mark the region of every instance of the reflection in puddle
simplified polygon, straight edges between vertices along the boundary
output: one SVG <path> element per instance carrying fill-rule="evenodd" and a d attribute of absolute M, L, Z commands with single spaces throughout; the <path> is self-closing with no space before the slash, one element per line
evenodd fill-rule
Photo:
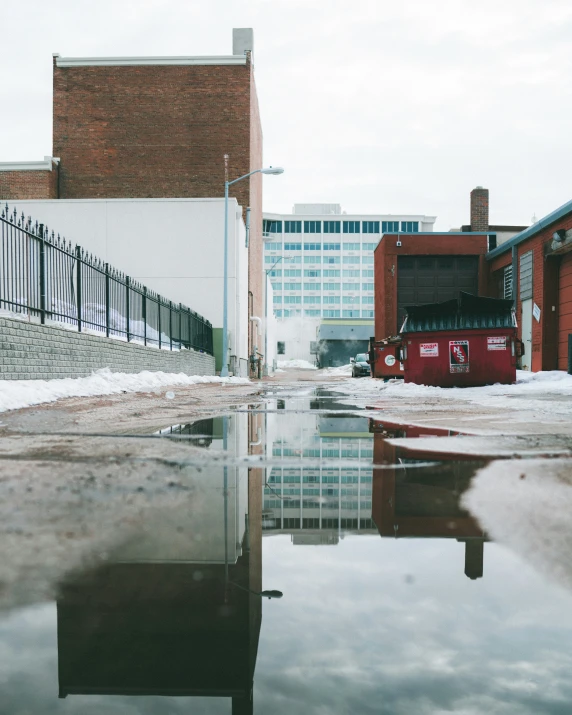
<path fill-rule="evenodd" d="M 476 520 L 460 504 L 480 461 L 426 459 L 422 437 L 439 435 L 439 431 L 392 424 L 353 414 L 331 394 L 319 390 L 302 396 L 267 396 L 268 412 L 257 409 L 165 428 L 160 435 L 205 448 L 208 458 L 201 470 L 186 465 L 180 469 L 180 497 L 170 508 L 151 510 L 138 528 L 101 558 L 98 565 L 67 579 L 59 588 L 56 619 L 39 622 L 29 609 L 0 622 L 3 651 L 23 654 L 0 665 L 8 712 L 45 713 L 113 712 L 120 715 L 178 713 L 321 713 L 548 712 L 540 683 L 564 704 L 572 700 L 569 678 L 572 598 L 555 590 L 509 552 L 490 542 Z M 498 684 L 498 672 L 522 672 L 536 674 L 516 699 L 515 691 Z M 387 442 L 393 436 L 419 437 L 419 451 L 404 450 Z M 56 637 L 41 664 L 32 654 L 45 640 L 46 622 Z M 234 457 L 265 455 L 264 466 L 215 459 L 225 452 Z M 263 604 L 262 589 L 281 589 L 284 599 Z M 550 602 L 551 608 L 540 617 L 534 604 Z"/>

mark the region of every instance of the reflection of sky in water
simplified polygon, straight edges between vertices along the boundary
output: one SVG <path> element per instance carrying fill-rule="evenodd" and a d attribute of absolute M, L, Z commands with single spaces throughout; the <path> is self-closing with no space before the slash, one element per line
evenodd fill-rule
<path fill-rule="evenodd" d="M 287 535 L 264 538 L 264 582 L 267 587 L 284 590 L 283 600 L 265 602 L 254 688 L 255 713 L 389 713 L 398 715 L 416 713 L 569 713 L 572 693 L 569 675 L 572 664 L 572 596 L 542 581 L 532 570 L 498 544 L 485 544 L 485 577 L 473 582 L 463 574 L 464 550 L 456 540 L 430 539 L 383 539 L 372 536 L 347 536 L 335 547 L 294 546 Z M 0 713 L 118 713 L 230 713 L 230 700 L 186 698 L 70 696 L 65 700 L 57 700 L 57 652 L 55 607 L 50 604 L 15 613 L 0 624 Z"/>

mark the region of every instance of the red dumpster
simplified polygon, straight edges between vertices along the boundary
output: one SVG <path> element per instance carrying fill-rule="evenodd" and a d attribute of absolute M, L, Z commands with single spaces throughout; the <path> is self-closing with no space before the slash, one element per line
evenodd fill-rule
<path fill-rule="evenodd" d="M 371 367 L 371 377 L 378 378 L 386 379 L 390 378 L 403 377 L 403 365 L 400 359 L 401 336 L 395 336 L 377 341 L 373 338 L 370 339 L 368 361 Z"/>
<path fill-rule="evenodd" d="M 517 357 L 521 354 L 522 345 L 517 336 L 517 323 L 512 301 L 473 296 L 462 292 L 459 298 L 441 303 L 409 307 L 401 332 L 402 338 L 402 353 L 405 382 L 444 387 L 461 386 L 480 386 L 497 383 L 510 384 L 515 382 Z"/>

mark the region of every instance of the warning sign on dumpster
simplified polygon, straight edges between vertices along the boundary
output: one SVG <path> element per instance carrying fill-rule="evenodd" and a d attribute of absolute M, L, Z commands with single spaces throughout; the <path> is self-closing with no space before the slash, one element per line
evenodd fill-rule
<path fill-rule="evenodd" d="M 469 373 L 469 343 L 466 339 L 461 341 L 450 341 L 449 344 L 450 370 L 451 373 Z"/>
<path fill-rule="evenodd" d="M 439 352 L 438 351 L 438 343 L 420 343 L 420 357 L 438 357 Z"/>
<path fill-rule="evenodd" d="M 507 340 L 506 335 L 502 337 L 487 337 L 487 351 L 506 350 L 507 348 Z"/>

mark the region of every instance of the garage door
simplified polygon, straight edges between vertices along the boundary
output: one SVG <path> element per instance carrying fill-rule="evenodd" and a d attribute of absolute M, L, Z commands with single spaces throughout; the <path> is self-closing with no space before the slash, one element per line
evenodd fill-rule
<path fill-rule="evenodd" d="M 568 364 L 568 335 L 572 333 L 572 253 L 568 253 L 562 257 L 559 272 L 559 336 L 558 365 L 559 369 L 567 370 Z"/>
<path fill-rule="evenodd" d="M 460 290 L 477 295 L 478 291 L 478 256 L 398 256 L 398 283 L 397 287 L 398 309 L 398 330 L 401 326 L 405 315 L 405 306 L 445 301 L 457 297 Z"/>

